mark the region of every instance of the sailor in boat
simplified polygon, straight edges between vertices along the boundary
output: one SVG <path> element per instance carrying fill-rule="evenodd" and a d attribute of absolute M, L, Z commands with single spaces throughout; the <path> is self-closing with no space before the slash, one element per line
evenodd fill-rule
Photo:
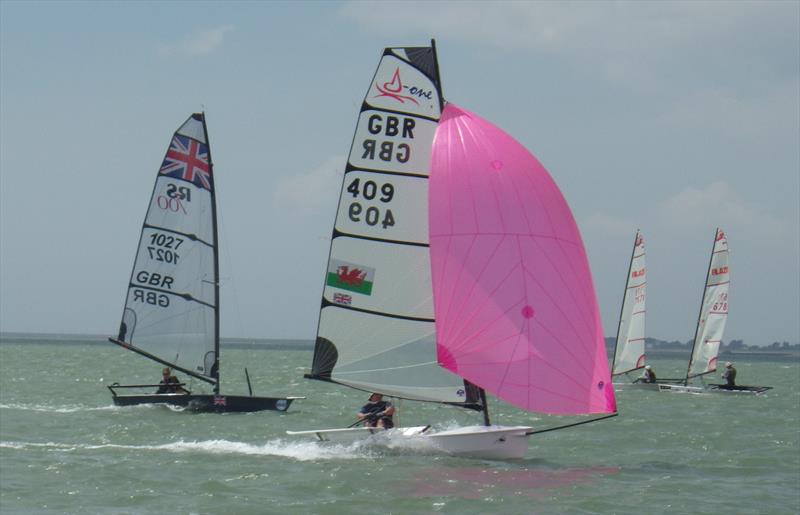
<path fill-rule="evenodd" d="M 656 383 L 656 375 L 651 366 L 647 364 L 644 368 L 643 374 L 640 380 L 643 383 Z"/>
<path fill-rule="evenodd" d="M 372 393 L 369 398 L 367 403 L 360 410 L 357 415 L 358 420 L 363 422 L 366 427 L 375 427 L 388 429 L 394 427 L 393 416 L 395 409 L 391 402 L 383 400 L 382 394 L 378 393 Z"/>
<path fill-rule="evenodd" d="M 159 383 L 159 387 L 155 394 L 178 393 L 182 393 L 186 394 L 190 393 L 181 386 L 180 385 L 180 380 L 174 375 L 173 375 L 169 366 L 162 369 L 162 378 Z"/>
<path fill-rule="evenodd" d="M 722 377 L 726 382 L 725 388 L 731 389 L 735 389 L 736 386 L 735 381 L 737 372 L 735 368 L 731 362 L 726 362 L 724 371 Z"/>

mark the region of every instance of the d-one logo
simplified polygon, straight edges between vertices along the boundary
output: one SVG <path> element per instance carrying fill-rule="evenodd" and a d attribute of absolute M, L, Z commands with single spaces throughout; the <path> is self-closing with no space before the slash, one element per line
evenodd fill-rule
<path fill-rule="evenodd" d="M 408 86 L 403 84 L 398 67 L 395 71 L 390 82 L 385 82 L 381 85 L 376 83 L 375 87 L 379 93 L 373 98 L 384 97 L 390 97 L 405 105 L 406 101 L 414 102 L 414 104 L 419 105 L 417 98 L 424 98 L 430 100 L 432 97 L 432 91 L 426 91 L 415 86 Z"/>

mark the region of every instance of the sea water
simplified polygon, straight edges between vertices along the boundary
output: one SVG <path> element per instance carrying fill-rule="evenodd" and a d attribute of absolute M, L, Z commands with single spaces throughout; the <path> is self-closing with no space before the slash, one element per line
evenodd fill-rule
<path fill-rule="evenodd" d="M 248 367 L 255 395 L 303 395 L 286 411 L 242 414 L 197 414 L 163 406 L 114 407 L 106 385 L 116 382 L 133 384 L 157 382 L 161 366 L 112 345 L 22 344 L 7 341 L 0 346 L 0 513 L 5 514 L 414 514 L 544 514 L 557 513 L 794 514 L 800 512 L 800 364 L 796 361 L 737 362 L 739 383 L 775 386 L 763 396 L 675 394 L 636 390 L 617 391 L 619 418 L 533 436 L 525 459 L 494 461 L 451 457 L 402 448 L 383 451 L 372 447 L 326 443 L 285 435 L 285 431 L 348 426 L 367 396 L 362 392 L 301 377 L 311 361 L 311 350 L 229 349 L 222 354 L 223 393 L 247 394 L 244 367 Z M 399 404 L 398 421 L 406 426 L 430 424 L 442 428 L 481 422 L 480 414 L 460 409 L 406 401 Z M 546 427 L 576 420 L 527 413 L 496 401 L 490 410 L 494 423 Z M 661 378 L 680 376 L 686 363 L 667 360 L 652 362 Z"/>

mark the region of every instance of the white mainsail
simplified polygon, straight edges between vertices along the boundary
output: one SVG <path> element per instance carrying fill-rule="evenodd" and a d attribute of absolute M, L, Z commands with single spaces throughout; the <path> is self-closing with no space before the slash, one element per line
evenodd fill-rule
<path fill-rule="evenodd" d="M 432 47 L 386 48 L 364 100 L 344 176 L 331 246 L 311 377 L 328 380 L 360 389 L 408 399 L 460 403 L 467 401 L 463 380 L 438 366 L 436 359 L 430 261 L 428 245 L 428 177 L 432 142 L 442 108 L 435 51 Z"/>
<path fill-rule="evenodd" d="M 641 233 L 637 230 L 628 273 L 620 316 L 612 371 L 612 375 L 622 374 L 642 368 L 645 364 L 645 313 L 646 291 L 646 269 L 644 240 Z"/>
<path fill-rule="evenodd" d="M 727 239 L 725 234 L 719 227 L 716 232 L 697 325 L 692 354 L 687 373 L 687 380 L 696 377 L 716 371 L 717 357 L 727 318 L 728 310 L 728 297 L 730 277 L 729 272 L 729 256 Z"/>
<path fill-rule="evenodd" d="M 217 382 L 218 326 L 218 274 L 216 221 L 214 183 L 204 115 L 196 112 L 174 134 L 157 177 L 143 226 L 128 291 L 117 343 L 209 382 Z"/>

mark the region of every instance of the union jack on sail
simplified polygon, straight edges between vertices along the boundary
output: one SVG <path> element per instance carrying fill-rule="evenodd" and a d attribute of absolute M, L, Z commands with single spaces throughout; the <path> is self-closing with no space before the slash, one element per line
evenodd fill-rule
<path fill-rule="evenodd" d="M 211 173 L 208 158 L 208 146 L 186 136 L 175 134 L 160 169 L 159 173 L 171 177 L 191 182 L 201 188 L 211 191 Z"/>

